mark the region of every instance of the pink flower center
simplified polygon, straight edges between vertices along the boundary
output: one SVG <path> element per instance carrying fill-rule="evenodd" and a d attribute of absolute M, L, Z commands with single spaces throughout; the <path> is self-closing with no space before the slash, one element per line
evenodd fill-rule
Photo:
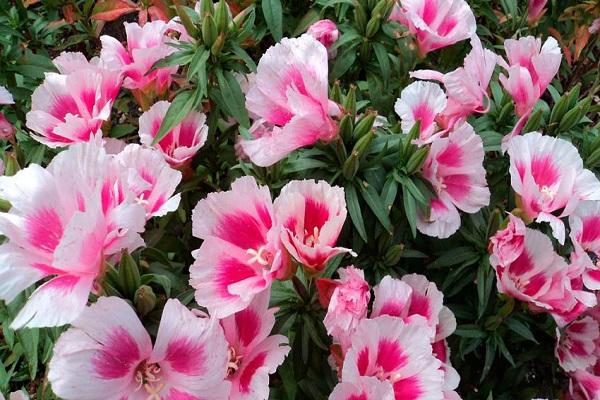
<path fill-rule="evenodd" d="M 165 383 L 161 382 L 162 379 L 160 366 L 156 363 L 148 364 L 144 361 L 136 368 L 135 380 L 138 384 L 136 391 L 138 391 L 143 388 L 148 394 L 146 400 L 161 400 L 160 392 L 165 387 Z"/>
<path fill-rule="evenodd" d="M 312 235 L 309 235 L 308 231 L 306 229 L 305 232 L 305 237 L 304 242 L 307 246 L 311 247 L 315 247 L 318 244 L 319 240 L 319 236 L 320 234 L 319 229 L 316 225 L 313 229 Z"/>
<path fill-rule="evenodd" d="M 247 249 L 246 253 L 252 256 L 248 261 L 250 263 L 257 263 L 265 267 L 270 266 L 273 261 L 274 257 L 272 253 L 263 245 L 256 249 Z"/>
<path fill-rule="evenodd" d="M 543 185 L 540 190 L 540 192 L 543 196 L 549 200 L 553 200 L 556 195 L 556 189 L 545 185 Z"/>
<path fill-rule="evenodd" d="M 402 375 L 398 372 L 392 371 L 385 371 L 382 366 L 378 366 L 376 372 L 374 376 L 380 380 L 381 381 L 386 381 L 391 383 L 392 385 L 402 379 Z"/>
<path fill-rule="evenodd" d="M 235 349 L 231 345 L 228 349 L 228 351 L 229 361 L 227 365 L 227 375 L 228 377 L 233 375 L 238 371 L 241 361 L 243 357 L 242 355 L 238 355 Z"/>

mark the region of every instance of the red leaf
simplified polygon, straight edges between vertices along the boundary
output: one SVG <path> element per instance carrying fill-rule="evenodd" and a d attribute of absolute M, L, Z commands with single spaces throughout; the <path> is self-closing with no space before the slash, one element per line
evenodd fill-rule
<path fill-rule="evenodd" d="M 99 2 L 95 6 L 91 18 L 91 19 L 95 20 L 108 21 L 113 21 L 126 14 L 131 13 L 139 9 L 137 5 L 130 0 L 107 0 Z"/>

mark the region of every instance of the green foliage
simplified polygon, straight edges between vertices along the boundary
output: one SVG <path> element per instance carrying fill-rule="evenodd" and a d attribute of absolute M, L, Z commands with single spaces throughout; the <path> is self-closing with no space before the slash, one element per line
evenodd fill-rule
<path fill-rule="evenodd" d="M 416 232 L 416 213 L 427 213 L 433 190 L 419 173 L 428 151 L 411 144 L 418 134 L 418 126 L 404 136 L 392 107 L 401 90 L 410 82 L 409 71 L 432 68 L 446 73 L 461 65 L 469 46 L 464 41 L 419 59 L 407 28 L 388 20 L 393 0 L 265 0 L 248 3 L 235 17 L 227 11 L 225 0 L 219 1 L 214 9 L 207 0 L 198 14 L 192 4 L 178 5 L 174 10 L 193 38 L 153 67 L 180 65 L 178 79 L 181 83 L 157 137 L 157 142 L 193 108 L 207 111 L 210 136 L 178 190 L 182 195 L 180 210 L 147 223 L 145 249 L 121 257 L 119 264 L 108 264 L 101 293 L 123 297 L 132 303 L 151 333 L 156 331 L 162 308 L 169 296 L 193 305 L 193 292 L 188 283 L 191 252 L 200 245 L 191 233 L 191 208 L 209 192 L 227 189 L 235 178 L 248 173 L 276 192 L 291 179 L 314 178 L 344 187 L 349 216 L 338 245 L 356 250 L 357 257 L 337 256 L 328 266 L 323 276 L 332 277 L 337 267 L 352 264 L 364 269 L 367 279 L 374 285 L 386 274 L 397 276 L 414 272 L 427 275 L 444 292 L 445 302 L 457 316 L 458 328 L 449 341 L 453 364 L 461 375 L 460 392 L 465 399 L 509 399 L 556 398 L 567 383 L 554 358 L 555 326 L 548 316 L 531 314 L 520 304 L 498 293 L 487 250 L 489 238 L 502 224 L 506 212 L 515 208 L 510 191 L 507 158 L 500 155 L 500 142 L 516 123 L 512 101 L 499 85 L 497 70 L 492 81 L 489 113 L 468 120 L 483 140 L 486 156 L 487 180 L 492 193 L 490 206 L 473 215 L 464 215 L 460 231 L 446 240 L 434 240 Z M 311 22 L 326 17 L 337 22 L 341 35 L 333 47 L 338 53 L 330 62 L 331 99 L 342 105 L 338 139 L 296 152 L 268 169 L 237 160 L 234 149 L 237 134 L 246 135 L 250 122 L 242 94 L 243 75 L 255 71 L 258 60 L 265 50 L 283 37 L 302 35 Z M 98 55 L 98 23 L 90 19 L 94 1 L 44 1 L 26 8 L 21 1 L 0 0 L 0 84 L 10 87 L 17 104 L 1 109 L 18 130 L 14 142 L 0 141 L 0 152 L 10 174 L 31 163 L 46 164 L 55 152 L 33 141 L 23 126 L 33 90 L 53 67 L 50 60 L 63 50 L 81 51 L 90 56 Z M 288 336 L 293 351 L 272 380 L 271 399 L 326 399 L 338 379 L 328 363 L 331 341 L 321 324 L 326 311 L 319 304 L 314 276 L 306 276 L 300 267 L 292 280 L 273 284 L 271 304 L 278 307 L 275 331 Z M 578 59 L 562 65 L 561 71 L 528 120 L 524 131 L 536 130 L 573 141 L 578 147 L 587 167 L 600 172 L 600 125 L 597 92 L 600 80 L 597 37 L 592 37 Z M 8 325 L 31 290 L 9 304 L 0 303 L 0 391 L 4 393 L 24 387 L 37 399 L 54 399 L 45 376 L 53 344 L 63 329 L 25 329 L 15 333 Z M 576 21 L 557 22 L 565 9 L 577 1 L 552 2 L 548 13 L 537 25 L 528 26 L 525 0 L 469 0 L 478 20 L 478 32 L 485 46 L 500 53 L 504 38 L 547 34 L 552 27 L 566 38 L 575 31 Z M 136 136 L 138 110 L 131 96 L 123 95 L 117 102 L 114 126 L 104 127 L 111 137 L 130 140 Z M 66 5 L 74 6 L 79 19 L 71 24 L 63 20 Z"/>

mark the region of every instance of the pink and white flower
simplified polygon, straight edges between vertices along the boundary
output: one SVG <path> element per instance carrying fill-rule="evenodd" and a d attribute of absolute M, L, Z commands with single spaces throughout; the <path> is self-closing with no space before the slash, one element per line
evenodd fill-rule
<path fill-rule="evenodd" d="M 116 167 L 127 171 L 127 186 L 125 190 L 135 195 L 135 202 L 144 206 L 147 219 L 156 216 L 163 216 L 168 213 L 177 210 L 180 200 L 180 194 L 174 194 L 177 187 L 182 178 L 182 173 L 171 168 L 158 151 L 152 148 L 145 148 L 137 144 L 129 144 L 119 153 L 115 157 Z"/>
<path fill-rule="evenodd" d="M 491 253 L 490 258 L 490 262 L 495 265 L 507 265 L 515 261 L 520 256 L 523 251 L 526 229 L 524 222 L 519 218 L 509 213 L 509 220 L 507 225 L 504 229 L 497 231 L 495 235 L 490 238 L 490 249 Z"/>
<path fill-rule="evenodd" d="M 529 0 L 528 7 L 528 14 L 527 19 L 530 24 L 536 23 L 544 14 L 546 11 L 545 5 L 546 7 L 547 0 Z"/>
<path fill-rule="evenodd" d="M 420 145 L 430 143 L 440 136 L 444 132 L 438 132 L 438 128 L 436 120 L 446 107 L 447 103 L 447 98 L 440 86 L 434 83 L 418 81 L 411 84 L 402 90 L 400 98 L 396 101 L 394 109 L 401 119 L 401 125 L 403 133 L 408 133 L 417 121 L 420 122 L 420 127 L 419 138 L 416 142 Z"/>
<path fill-rule="evenodd" d="M 302 147 L 312 145 L 319 141 L 329 141 L 336 137 L 338 130 L 337 124 L 331 117 L 339 115 L 340 109 L 336 104 L 328 99 L 328 70 L 327 49 L 310 35 L 306 34 L 293 39 L 284 38 L 279 43 L 267 50 L 259 62 L 257 72 L 246 95 L 246 106 L 249 112 L 258 117 L 250 129 L 254 139 L 241 139 L 240 144 L 244 152 L 252 162 L 260 166 L 269 166 L 284 158 L 293 151 Z"/>
<path fill-rule="evenodd" d="M 391 384 L 386 381 L 382 381 L 375 377 L 367 376 L 359 376 L 356 381 L 342 382 L 338 383 L 329 397 L 329 400 L 395 400 L 394 390 Z"/>
<path fill-rule="evenodd" d="M 274 202 L 275 212 L 278 223 L 282 225 L 281 241 L 291 256 L 311 272 L 318 272 L 324 269 L 327 263 L 333 256 L 345 252 L 353 253 L 350 249 L 335 247 L 338 238 L 346 218 L 347 211 L 343 187 L 331 186 L 325 181 L 304 180 L 302 181 L 292 181 L 283 187 L 279 196 Z"/>
<path fill-rule="evenodd" d="M 228 400 L 263 400 L 269 398 L 269 375 L 275 372 L 278 366 L 282 364 L 290 349 L 287 337 L 280 335 L 269 335 L 275 323 L 275 309 L 268 309 L 270 291 L 267 289 L 255 297 L 248 307 L 220 321 L 224 331 L 229 347 L 229 361 L 227 365 L 227 379 L 231 384 L 231 391 Z"/>
<path fill-rule="evenodd" d="M 342 382 L 358 382 L 359 378 L 364 376 L 375 377 L 392 385 L 396 399 L 442 399 L 444 374 L 440 368 L 442 363 L 432 355 L 429 328 L 423 323 L 415 322 L 407 324 L 398 318 L 387 316 L 382 316 L 374 319 L 365 319 L 361 321 L 351 340 L 351 346 L 346 355 L 342 371 Z"/>
<path fill-rule="evenodd" d="M 550 37 L 542 44 L 541 39 L 528 36 L 518 40 L 510 39 L 505 40 L 504 45 L 508 62 L 499 57 L 498 62 L 506 71 L 508 75 L 500 74 L 499 79 L 505 89 L 513 98 L 516 114 L 520 118 L 512 133 L 504 138 L 503 150 L 512 137 L 519 135 L 535 105 L 559 70 L 562 58 L 561 52 L 558 43 L 554 38 Z"/>
<path fill-rule="evenodd" d="M 101 58 L 104 63 L 121 72 L 124 78 L 123 86 L 128 89 L 134 90 L 136 94 L 145 96 L 151 93 L 160 96 L 165 94 L 171 83 L 172 79 L 171 75 L 177 71 L 177 66 L 161 68 L 149 72 L 154 63 L 176 51 L 175 47 L 169 45 L 170 39 L 166 34 L 172 26 L 158 19 L 140 26 L 136 23 L 124 23 L 127 39 L 126 48 L 114 37 L 106 35 L 99 37 L 102 43 Z"/>
<path fill-rule="evenodd" d="M 386 276 L 374 288 L 374 301 L 371 315 L 372 319 L 382 315 L 387 315 L 401 318 L 404 322 L 408 324 L 416 320 L 420 320 L 425 321 L 431 332 L 430 337 L 435 336 L 435 329 L 439 319 L 438 315 L 443 305 L 443 294 L 438 290 L 434 283 L 428 282 L 424 276 L 414 274 L 405 276 L 401 280 Z M 419 288 L 420 292 L 414 291 L 412 286 L 407 281 L 407 280 Z"/>
<path fill-rule="evenodd" d="M 588 289 L 593 290 L 600 290 L 600 202 L 590 201 L 584 201 L 579 204 L 572 215 L 568 217 L 571 230 L 570 236 L 575 249 L 571 256 L 572 263 L 581 266 L 583 282 Z"/>
<path fill-rule="evenodd" d="M 569 267 L 563 258 L 555 253 L 550 239 L 541 232 L 526 228 L 526 232 L 522 252 L 515 260 L 508 264 L 503 263 L 496 258 L 489 259 L 496 272 L 498 291 L 521 301 L 526 302 L 533 311 L 550 313 L 554 318 L 559 326 L 563 326 L 575 319 L 587 308 L 592 307 L 596 304 L 596 299 L 593 294 L 572 286 Z"/>
<path fill-rule="evenodd" d="M 465 57 L 464 66 L 445 74 L 431 70 L 422 70 L 411 72 L 410 76 L 420 79 L 436 80 L 444 84 L 448 98 L 447 105 L 439 119 L 446 130 L 451 130 L 453 126 L 465 122 L 467 117 L 474 113 L 487 113 L 489 105 L 488 87 L 497 62 L 497 56 L 493 51 L 483 48 L 478 35 L 472 35 L 471 40 L 472 51 Z"/>
<path fill-rule="evenodd" d="M 203 113 L 192 111 L 177 125 L 172 129 L 154 146 L 160 151 L 172 167 L 179 167 L 189 162 L 206 142 L 208 134 L 208 127 L 205 123 L 207 118 Z M 139 120 L 139 130 L 140 142 L 145 145 L 151 146 L 156 137 L 170 104 L 168 101 L 159 101 L 152 106 L 149 110 L 142 114 Z"/>
<path fill-rule="evenodd" d="M 417 227 L 419 231 L 427 235 L 440 238 L 446 238 L 456 232 L 460 226 L 460 216 L 457 209 L 473 214 L 483 207 L 489 204 L 490 194 L 486 180 L 486 172 L 483 166 L 484 152 L 482 140 L 468 123 L 464 123 L 453 130 L 448 137 L 436 139 L 432 144 L 428 155 L 423 167 L 423 175 L 432 184 L 437 196 L 430 201 L 430 211 L 428 216 L 422 210 L 417 213 Z"/>
<path fill-rule="evenodd" d="M 198 203 L 193 212 L 192 219 L 194 236 L 204 240 L 200 248 L 193 253 L 196 260 L 190 268 L 190 285 L 195 288 L 197 302 L 206 307 L 213 316 L 224 318 L 247 307 L 255 296 L 270 286 L 273 280 L 287 273 L 288 267 L 287 255 L 280 242 L 280 228 L 276 223 L 271 196 L 267 187 L 259 187 L 254 178 L 246 176 L 233 181 L 231 190 L 226 192 L 212 193 Z"/>
<path fill-rule="evenodd" d="M 508 144 L 508 151 L 510 158 L 510 171 L 512 188 L 518 196 L 518 204 L 527 217 L 538 222 L 549 222 L 555 237 L 563 244 L 565 239 L 565 227 L 560 218 L 571 215 L 581 200 L 600 200 L 600 183 L 593 173 L 583 167 L 583 162 L 576 148 L 568 141 L 543 135 L 538 132 L 534 132 L 514 137 Z M 554 213 L 561 213 L 558 217 Z"/>
<path fill-rule="evenodd" d="M 312 36 L 327 48 L 330 58 L 334 58 L 337 52 L 331 49 L 334 43 L 338 40 L 339 36 L 339 32 L 337 27 L 335 23 L 328 19 L 323 19 L 325 20 L 320 20 L 314 23 L 308 28 L 307 33 Z"/>
<path fill-rule="evenodd" d="M 557 343 L 555 349 L 555 354 L 562 368 L 568 372 L 573 372 L 577 370 L 584 370 L 594 365 L 598 360 L 598 356 L 596 353 L 596 343 L 600 336 L 600 329 L 597 321 L 587 316 L 579 320 L 573 322 L 566 327 L 563 333 L 557 328 Z"/>
<path fill-rule="evenodd" d="M 12 94 L 5 87 L 0 85 L 0 105 L 3 105 L 14 104 L 14 100 Z"/>
<path fill-rule="evenodd" d="M 34 292 L 12 323 L 12 328 L 56 326 L 72 322 L 83 310 L 97 278 L 101 275 L 104 267 L 104 257 L 118 253 L 123 249 L 133 250 L 143 244 L 139 233 L 143 231 L 145 220 L 143 207 L 132 202 L 124 201 L 111 207 L 104 207 L 103 187 L 111 161 L 99 144 L 95 141 L 75 145 L 56 156 L 46 170 L 34 163 L 11 177 L 0 177 L 0 197 L 10 202 L 13 206 L 8 213 L 0 213 L 0 232 L 10 240 L 1 246 L 0 257 L 0 298 L 9 302 L 19 293 L 42 278 L 53 277 Z"/>
<path fill-rule="evenodd" d="M 20 391 L 11 392 L 9 396 L 8 400 L 29 400 L 29 396 L 27 394 L 24 390 L 18 390 Z M 4 396 L 0 392 L 0 400 L 5 400 Z"/>
<path fill-rule="evenodd" d="M 571 374 L 570 389 L 571 400 L 594 400 L 600 398 L 600 375 L 584 370 L 578 370 Z"/>
<path fill-rule="evenodd" d="M 419 53 L 423 56 L 432 51 L 449 46 L 472 36 L 476 29 L 476 22 L 474 14 L 465 0 L 402 0 L 400 8 L 395 10 L 391 18 L 407 25 L 411 33 L 415 34 Z"/>
<path fill-rule="evenodd" d="M 70 329 L 63 333 L 55 345 L 53 357 L 50 362 L 48 378 L 55 393 L 66 400 L 135 399 L 184 399 L 195 400 L 206 399 L 221 400 L 228 397 L 230 385 L 225 380 L 228 359 L 227 343 L 222 329 L 216 320 L 198 317 L 176 300 L 170 299 L 165 306 L 154 347 L 149 335 L 130 306 L 124 300 L 114 297 L 101 297 L 96 303 L 86 308 Z"/>
<path fill-rule="evenodd" d="M 364 271 L 351 266 L 337 270 L 340 278 L 331 282 L 334 288 L 330 298 L 324 322 L 327 332 L 340 342 L 345 350 L 349 346 L 349 341 L 360 321 L 367 317 L 368 306 L 370 298 L 370 291 L 368 283 L 364 279 Z M 318 285 L 322 288 L 322 282 Z"/>
<path fill-rule="evenodd" d="M 112 106 L 119 92 L 121 84 L 121 77 L 119 73 L 106 69 L 98 59 L 88 60 L 80 53 L 63 53 L 53 61 L 60 73 L 46 73 L 44 81 L 33 93 L 31 110 L 26 115 L 26 126 L 35 133 L 33 137 L 40 142 L 52 148 L 64 146 L 79 142 L 88 142 L 101 127 L 104 122 L 109 120 Z"/>

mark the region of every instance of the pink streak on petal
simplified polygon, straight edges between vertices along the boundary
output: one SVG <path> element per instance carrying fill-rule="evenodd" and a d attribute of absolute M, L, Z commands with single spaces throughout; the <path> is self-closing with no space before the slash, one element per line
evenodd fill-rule
<path fill-rule="evenodd" d="M 102 379 L 116 379 L 126 376 L 136 365 L 140 360 L 140 353 L 135 339 L 122 327 L 119 327 L 106 338 L 104 347 L 96 353 L 92 358 L 92 362 L 95 373 Z"/>
<path fill-rule="evenodd" d="M 60 240 L 63 234 L 63 228 L 60 217 L 58 215 L 54 210 L 45 208 L 47 209 L 41 209 L 27 218 L 27 232 L 29 242 L 34 246 L 49 252 L 53 252 Z"/>

